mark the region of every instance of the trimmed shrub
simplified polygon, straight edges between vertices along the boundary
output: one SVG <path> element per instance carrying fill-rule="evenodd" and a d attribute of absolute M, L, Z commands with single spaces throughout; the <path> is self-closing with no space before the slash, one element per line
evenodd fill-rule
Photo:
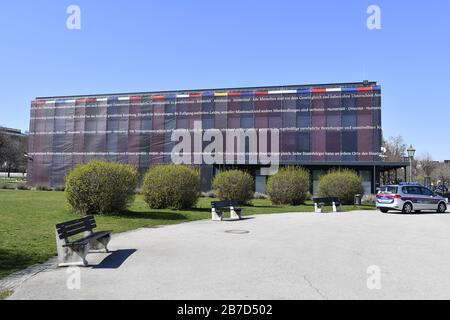
<path fill-rule="evenodd" d="M 355 195 L 358 194 L 364 195 L 364 190 L 361 177 L 354 171 L 346 169 L 340 170 L 332 171 L 326 174 L 319 179 L 318 190 L 318 197 L 338 197 L 343 204 L 353 204 Z"/>
<path fill-rule="evenodd" d="M 164 209 L 168 208 L 178 210 L 182 210 L 189 209 L 195 206 L 200 196 L 201 182 L 199 171 L 192 167 L 181 165 L 170 164 L 168 165 L 158 165 L 149 169 L 144 178 L 143 185 L 141 191 L 144 196 L 145 202 L 153 209 Z"/>
<path fill-rule="evenodd" d="M 266 191 L 273 204 L 280 205 L 291 205 L 296 206 L 304 203 L 308 196 L 310 185 L 310 174 L 306 169 L 298 167 L 287 167 L 281 169 L 274 175 L 269 178 Z"/>
<path fill-rule="evenodd" d="M 137 170 L 131 166 L 114 162 L 108 162 L 100 160 L 94 160 L 90 162 L 76 166 L 66 177 L 65 196 L 72 209 L 81 214 L 94 214 L 117 213 L 125 210 L 130 203 L 134 200 L 135 191 L 138 178 Z"/>
<path fill-rule="evenodd" d="M 246 172 L 238 170 L 228 170 L 219 173 L 214 177 L 212 185 L 215 195 L 221 200 L 234 200 L 238 201 L 243 204 L 247 203 L 253 198 L 254 194 L 254 181 L 252 176 Z"/>

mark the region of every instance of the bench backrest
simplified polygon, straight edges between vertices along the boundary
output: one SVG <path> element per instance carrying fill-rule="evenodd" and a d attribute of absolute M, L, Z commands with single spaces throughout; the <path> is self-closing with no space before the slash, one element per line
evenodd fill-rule
<path fill-rule="evenodd" d="M 323 198 L 313 198 L 313 202 L 317 204 L 318 203 L 322 203 L 331 205 L 333 202 L 338 205 L 340 204 L 340 202 L 339 198 L 335 197 L 325 197 Z"/>
<path fill-rule="evenodd" d="M 88 216 L 83 218 L 70 221 L 59 224 L 56 225 L 56 229 L 58 233 L 58 235 L 61 240 L 70 238 L 69 237 L 89 231 L 93 231 L 97 227 L 94 216 Z"/>
<path fill-rule="evenodd" d="M 231 207 L 235 207 L 239 205 L 239 202 L 237 201 L 232 200 L 229 200 L 225 201 L 217 201 L 211 202 L 211 206 L 214 208 L 222 208 Z"/>

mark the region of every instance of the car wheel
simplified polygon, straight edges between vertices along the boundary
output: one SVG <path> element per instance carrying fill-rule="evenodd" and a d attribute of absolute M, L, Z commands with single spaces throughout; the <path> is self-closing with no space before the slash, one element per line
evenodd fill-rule
<path fill-rule="evenodd" d="M 437 212 L 440 213 L 445 213 L 447 209 L 446 204 L 442 202 L 438 205 L 438 207 Z"/>
<path fill-rule="evenodd" d="M 403 207 L 403 213 L 406 214 L 411 214 L 413 212 L 413 208 L 412 204 L 408 203 L 406 203 Z"/>
<path fill-rule="evenodd" d="M 388 213 L 389 210 L 387 209 L 378 209 L 383 213 Z"/>

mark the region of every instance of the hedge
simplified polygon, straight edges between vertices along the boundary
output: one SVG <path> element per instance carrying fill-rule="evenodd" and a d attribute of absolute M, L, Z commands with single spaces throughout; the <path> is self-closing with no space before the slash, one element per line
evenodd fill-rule
<path fill-rule="evenodd" d="M 252 176 L 246 172 L 238 170 L 227 170 L 219 173 L 214 177 L 212 185 L 213 186 L 214 194 L 221 200 L 234 200 L 238 201 L 243 204 L 245 204 L 252 200 L 254 195 L 254 181 Z"/>
<path fill-rule="evenodd" d="M 189 166 L 170 164 L 168 165 L 158 165 L 149 169 L 145 176 L 141 192 L 144 196 L 145 202 L 153 209 L 164 209 L 168 208 L 178 210 L 190 209 L 195 206 L 200 196 L 201 184 L 199 170 Z"/>
<path fill-rule="evenodd" d="M 326 174 L 319 179 L 318 190 L 318 197 L 338 197 L 343 204 L 353 204 L 355 195 L 360 194 L 361 196 L 364 195 L 364 190 L 361 177 L 354 171 L 347 169 L 342 169 L 340 170 L 332 171 Z"/>
<path fill-rule="evenodd" d="M 300 167 L 287 167 L 281 169 L 274 175 L 269 178 L 266 189 L 266 192 L 273 204 L 280 205 L 291 205 L 296 206 L 304 203 L 309 193 L 310 183 L 310 175 L 308 170 Z"/>
<path fill-rule="evenodd" d="M 94 160 L 87 163 L 76 166 L 66 177 L 65 191 L 65 196 L 69 204 L 74 211 L 82 214 L 113 213 L 117 213 L 126 209 L 129 204 L 134 200 L 135 191 L 138 178 L 137 170 L 133 167 L 128 165 L 114 162 L 108 162 L 100 160 Z"/>

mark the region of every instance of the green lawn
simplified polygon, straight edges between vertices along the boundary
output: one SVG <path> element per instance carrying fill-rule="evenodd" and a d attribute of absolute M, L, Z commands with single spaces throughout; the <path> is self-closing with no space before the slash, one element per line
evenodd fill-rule
<path fill-rule="evenodd" d="M 75 214 L 71 212 L 65 203 L 63 192 L 30 191 L 10 190 L 0 190 L 0 278 L 34 264 L 44 262 L 56 254 L 54 224 L 78 218 Z M 97 216 L 98 228 L 105 230 L 112 230 L 117 233 L 144 227 L 151 227 L 161 225 L 165 225 L 210 218 L 210 202 L 214 199 L 206 198 L 201 198 L 196 208 L 188 211 L 158 210 L 150 210 L 144 202 L 141 196 L 137 196 L 129 211 L 120 215 L 105 215 Z M 314 208 L 312 203 L 300 206 L 274 206 L 267 200 L 254 200 L 252 206 L 244 207 L 244 215 L 296 212 L 313 212 Z M 347 211 L 357 209 L 352 206 L 348 206 L 343 209 Z M 362 209 L 371 209 L 373 206 L 363 206 Z"/>
<path fill-rule="evenodd" d="M 0 291 L 0 300 L 4 300 L 5 299 L 13 293 L 10 291 Z"/>

